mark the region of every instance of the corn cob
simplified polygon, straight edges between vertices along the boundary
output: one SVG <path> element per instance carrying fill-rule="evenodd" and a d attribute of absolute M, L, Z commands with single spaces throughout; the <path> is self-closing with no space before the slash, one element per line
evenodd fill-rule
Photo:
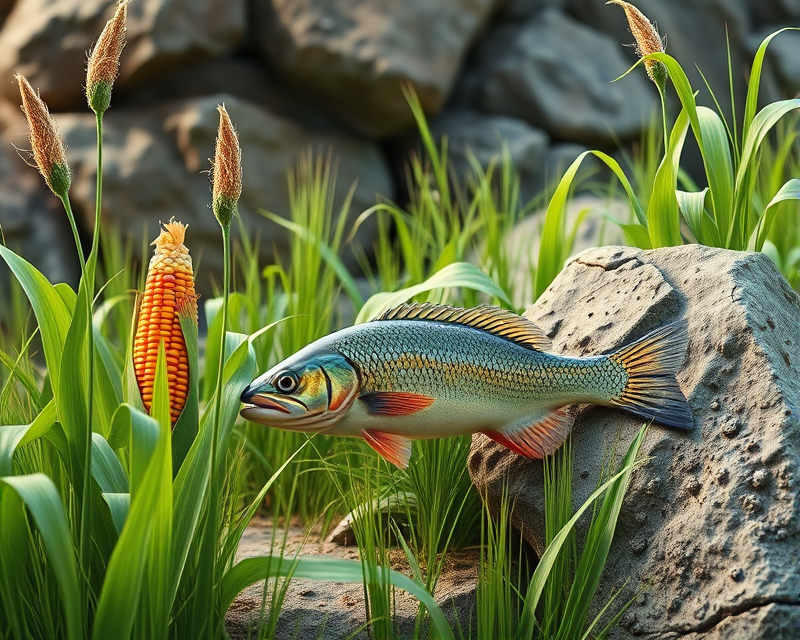
<path fill-rule="evenodd" d="M 170 222 L 162 225 L 162 231 L 153 243 L 155 250 L 150 262 L 144 291 L 141 301 L 133 352 L 135 374 L 144 406 L 149 412 L 152 402 L 155 373 L 159 344 L 163 341 L 167 364 L 171 419 L 174 426 L 185 404 L 189 387 L 189 371 L 187 350 L 180 322 L 179 310 L 188 308 L 191 317 L 197 322 L 197 309 L 191 256 L 183 243 L 186 226 L 178 222 Z"/>

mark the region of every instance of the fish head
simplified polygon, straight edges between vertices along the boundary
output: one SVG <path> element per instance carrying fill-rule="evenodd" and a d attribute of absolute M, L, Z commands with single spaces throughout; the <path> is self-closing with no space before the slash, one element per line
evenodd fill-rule
<path fill-rule="evenodd" d="M 346 358 L 335 352 L 312 353 L 305 355 L 301 352 L 274 367 L 251 383 L 240 396 L 244 406 L 240 413 L 244 418 L 261 424 L 294 431 L 322 431 L 331 426 L 345 414 L 358 395 L 360 386 L 356 369 Z"/>

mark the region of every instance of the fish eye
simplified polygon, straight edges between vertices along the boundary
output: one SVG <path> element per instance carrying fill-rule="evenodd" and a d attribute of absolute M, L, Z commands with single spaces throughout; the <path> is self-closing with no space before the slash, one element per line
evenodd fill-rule
<path fill-rule="evenodd" d="M 299 381 L 296 375 L 289 371 L 285 371 L 278 374 L 278 375 L 275 379 L 274 386 L 280 393 L 291 393 L 298 387 Z"/>

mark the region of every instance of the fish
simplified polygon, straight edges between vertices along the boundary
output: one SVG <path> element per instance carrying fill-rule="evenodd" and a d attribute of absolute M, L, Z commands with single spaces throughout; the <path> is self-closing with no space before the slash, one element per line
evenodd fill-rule
<path fill-rule="evenodd" d="M 528 319 L 501 308 L 486 305 L 465 309 L 446 305 L 413 302 L 390 309 L 374 321 L 348 327 L 313 342 L 254 380 L 241 394 L 241 416 L 250 421 L 286 430 L 361 438 L 397 468 L 407 468 L 411 455 L 411 440 L 482 433 L 516 453 L 529 458 L 541 458 L 554 452 L 568 436 L 575 417 L 566 408 L 578 402 L 619 408 L 643 419 L 678 429 L 692 429 L 693 413 L 675 377 L 685 357 L 688 340 L 687 321 L 681 320 L 663 326 L 612 353 L 583 357 L 570 357 L 552 353 L 552 342 L 540 327 Z"/>

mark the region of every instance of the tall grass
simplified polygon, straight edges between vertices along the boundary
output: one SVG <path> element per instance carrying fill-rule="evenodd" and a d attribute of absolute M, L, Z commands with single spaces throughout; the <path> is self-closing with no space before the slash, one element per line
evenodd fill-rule
<path fill-rule="evenodd" d="M 423 145 L 408 163 L 409 202 L 400 204 L 383 200 L 359 215 L 353 229 L 346 226 L 353 191 L 337 203 L 332 156 L 309 152 L 289 176 L 290 216 L 264 215 L 291 233 L 291 256 L 262 270 L 257 259 L 260 242 L 244 229 L 229 293 L 226 276 L 221 296 L 206 301 L 207 347 L 201 360 L 196 326 L 186 318 L 181 322 L 190 356 L 192 393 L 172 432 L 164 355 L 159 358 L 152 411 L 145 413 L 131 370 L 131 329 L 141 277 L 132 267 L 137 249 L 97 222 L 88 253 L 75 236 L 83 268 L 79 288 L 51 283 L 23 257 L 0 245 L 0 256 L 13 273 L 11 304 L 0 310 L 0 582 L 0 638 L 224 638 L 224 612 L 242 588 L 257 581 L 266 584 L 262 638 L 273 632 L 290 577 L 363 582 L 373 637 L 393 638 L 393 589 L 406 589 L 423 603 L 415 635 L 454 636 L 432 597 L 451 550 L 481 542 L 477 637 L 578 638 L 605 632 L 588 616 L 610 549 L 617 517 L 644 433 L 638 434 L 616 472 L 598 480 L 599 488 L 577 512 L 571 512 L 571 456 L 567 447 L 545 463 L 547 548 L 530 580 L 509 541 L 509 516 L 514 506 L 506 496 L 492 519 L 465 474 L 470 437 L 415 442 L 411 465 L 405 472 L 391 469 L 360 441 L 290 433 L 237 422 L 240 390 L 260 372 L 351 318 L 364 321 L 411 297 L 471 306 L 482 300 L 512 308 L 512 290 L 519 268 L 531 273 L 534 299 L 549 285 L 570 252 L 574 231 L 564 215 L 586 153 L 569 167 L 548 201 L 539 255 L 511 255 L 504 240 L 531 205 L 520 201 L 518 178 L 507 149 L 487 168 L 470 159 L 471 174 L 463 181 L 453 172 L 446 140 L 434 141 L 417 98 L 408 93 Z M 796 287 L 800 279 L 796 120 L 797 98 L 756 108 L 763 59 L 772 34 L 757 49 L 741 124 L 698 105 L 680 65 L 664 53 L 651 55 L 667 67 L 683 110 L 661 140 L 650 134 L 650 161 L 639 161 L 630 179 L 611 156 L 587 151 L 610 168 L 631 202 L 631 220 L 618 221 L 629 243 L 646 248 L 690 242 L 767 252 Z M 299 512 L 307 524 L 351 511 L 366 514 L 354 523 L 361 562 L 284 556 L 276 523 L 274 553 L 234 564 L 236 548 L 246 526 L 259 510 L 279 521 Z M 373 259 L 362 258 L 368 283 L 357 283 L 345 268 L 340 254 L 369 216 L 378 219 Z M 708 188 L 694 188 L 683 177 L 679 161 L 689 130 L 701 148 Z M 407 520 L 408 529 L 391 525 L 391 540 L 376 512 L 388 496 Z M 395 538 L 407 553 L 412 578 L 389 569 L 387 546 Z M 575 521 L 591 507 L 593 517 L 582 546 L 574 538 Z M 102 117 L 98 116 L 98 212 L 101 204 Z"/>

